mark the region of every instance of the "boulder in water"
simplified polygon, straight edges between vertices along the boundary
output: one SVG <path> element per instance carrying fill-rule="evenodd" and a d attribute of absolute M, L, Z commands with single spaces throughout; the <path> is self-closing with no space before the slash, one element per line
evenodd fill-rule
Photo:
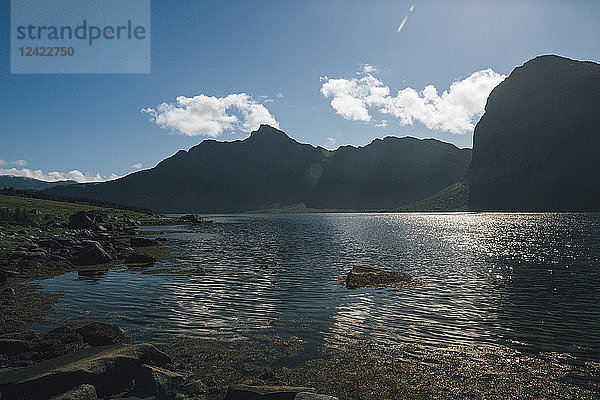
<path fill-rule="evenodd" d="M 277 400 L 294 400 L 298 393 L 305 392 L 310 392 L 315 390 L 311 388 L 301 387 L 275 386 L 254 386 L 238 384 L 229 386 L 225 400 L 258 400 L 262 399 Z"/>
<path fill-rule="evenodd" d="M 106 251 L 102 247 L 99 242 L 93 241 L 85 241 L 84 247 L 77 252 L 76 261 L 76 265 L 91 265 L 102 264 L 110 261 L 110 257 Z"/>
<path fill-rule="evenodd" d="M 347 289 L 368 288 L 390 288 L 406 286 L 412 286 L 422 284 L 422 280 L 418 278 L 415 278 L 408 274 L 383 269 L 369 266 L 354 266 L 345 279 L 345 285 Z"/>
<path fill-rule="evenodd" d="M 125 263 L 128 264 L 152 264 L 156 261 L 154 257 L 151 256 L 146 254 L 137 252 L 133 252 L 132 254 L 128 255 L 125 259 Z"/>

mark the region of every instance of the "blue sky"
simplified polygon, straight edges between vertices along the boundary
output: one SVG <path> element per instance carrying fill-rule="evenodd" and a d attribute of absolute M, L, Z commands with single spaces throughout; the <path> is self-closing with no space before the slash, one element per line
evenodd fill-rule
<path fill-rule="evenodd" d="M 365 145 L 377 137 L 400 136 L 433 137 L 469 148 L 473 139 L 466 120 L 478 121 L 477 104 L 464 106 L 465 96 L 478 89 L 473 98 L 533 56 L 551 53 L 577 59 L 600 61 L 600 1 L 474 1 L 310 1 L 152 1 L 151 74 L 60 74 L 18 75 L 9 73 L 10 2 L 0 1 L 0 165 L 0 170 L 41 170 L 43 174 L 76 170 L 91 176 L 124 175 L 133 171 L 132 166 L 139 163 L 146 169 L 181 149 L 186 149 L 213 135 L 219 140 L 234 140 L 248 136 L 247 128 L 266 115 L 296 140 L 332 148 L 346 144 Z M 227 113 L 237 115 L 239 121 L 204 130 L 202 109 L 240 103 Z M 173 115 L 183 107 L 175 99 L 183 95 L 194 109 Z M 459 119 L 452 112 L 458 104 L 469 112 Z M 446 97 L 442 93 L 457 81 L 460 85 Z M 407 14 L 407 22 L 399 33 L 398 26 Z M 436 89 L 435 95 L 423 89 L 431 85 Z M 246 93 L 246 98 L 226 96 Z"/>

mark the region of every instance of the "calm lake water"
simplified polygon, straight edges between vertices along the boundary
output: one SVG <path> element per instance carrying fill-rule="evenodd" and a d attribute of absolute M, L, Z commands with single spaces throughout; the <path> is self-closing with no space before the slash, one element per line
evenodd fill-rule
<path fill-rule="evenodd" d="M 271 334 L 285 338 L 296 337 L 314 346 L 342 343 L 350 339 L 368 339 L 383 343 L 415 343 L 434 346 L 471 345 L 516 347 L 527 352 L 558 351 L 600 360 L 600 214 L 469 214 L 322 214 L 211 216 L 218 223 L 198 226 L 158 227 L 177 249 L 175 263 L 157 263 L 156 268 L 174 265 L 203 267 L 206 273 L 192 276 L 168 274 L 146 275 L 119 267 L 93 279 L 79 277 L 76 272 L 40 282 L 45 290 L 64 292 L 55 312 L 44 325 L 50 327 L 65 319 L 95 318 L 114 322 L 131 331 L 157 340 L 171 334 L 212 338 L 232 338 Z M 425 278 L 426 286 L 407 289 L 382 289 L 348 290 L 338 285 L 338 278 L 355 265 L 372 265 L 408 273 Z"/>

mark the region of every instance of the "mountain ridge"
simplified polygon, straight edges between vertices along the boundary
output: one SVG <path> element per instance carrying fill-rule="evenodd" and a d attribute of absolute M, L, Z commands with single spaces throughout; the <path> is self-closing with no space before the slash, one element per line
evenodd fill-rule
<path fill-rule="evenodd" d="M 11 175 L 0 175 L 0 189 L 5 187 L 10 188 L 24 190 L 41 190 L 56 186 L 63 185 L 68 185 L 77 184 L 77 182 L 69 180 L 49 182 L 27 177 L 23 177 Z"/>
<path fill-rule="evenodd" d="M 230 142 L 220 142 L 212 139 L 203 141 L 187 150 L 181 150 L 158 163 L 154 168 L 137 172 L 110 182 L 78 185 L 72 188 L 47 189 L 58 194 L 126 203 L 165 212 L 241 212 L 266 208 L 274 204 L 291 205 L 303 203 L 307 208 L 324 209 L 393 209 L 428 196 L 457 181 L 463 176 L 470 161 L 470 149 L 460 149 L 454 145 L 434 139 L 401 138 L 389 136 L 360 147 L 342 146 L 335 150 L 328 150 L 323 147 L 300 143 L 282 131 L 266 125 L 262 125 L 247 138 Z"/>

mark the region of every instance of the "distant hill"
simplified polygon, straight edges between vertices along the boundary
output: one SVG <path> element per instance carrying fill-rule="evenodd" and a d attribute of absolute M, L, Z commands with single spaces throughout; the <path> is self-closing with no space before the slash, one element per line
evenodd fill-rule
<path fill-rule="evenodd" d="M 593 62 L 582 62 L 556 56 L 540 56 L 513 70 L 509 77 L 497 86 L 488 97 L 485 113 L 475 128 L 473 144 L 473 159 L 465 181 L 470 187 L 469 206 L 477 210 L 600 210 L 600 65 Z"/>
<path fill-rule="evenodd" d="M 98 199 L 147 207 L 160 212 L 238 212 L 292 206 L 300 204 L 308 209 L 367 210 L 393 209 L 425 198 L 458 181 L 463 177 L 471 159 L 471 149 L 460 149 L 453 145 L 432 139 L 399 138 L 393 137 L 378 139 L 363 147 L 344 146 L 334 151 L 298 143 L 282 131 L 263 125 L 246 139 L 230 142 L 205 141 L 187 151 L 182 150 L 161 162 L 154 168 L 134 173 L 123 178 L 108 182 L 56 187 L 46 190 L 52 193 L 76 197 Z"/>
<path fill-rule="evenodd" d="M 75 184 L 78 182 L 66 180 L 65 181 L 49 182 L 38 180 L 32 178 L 12 176 L 6 175 L 0 175 L 0 189 L 5 187 L 10 188 L 24 190 L 41 190 L 56 186 L 63 185 L 70 185 Z"/>

